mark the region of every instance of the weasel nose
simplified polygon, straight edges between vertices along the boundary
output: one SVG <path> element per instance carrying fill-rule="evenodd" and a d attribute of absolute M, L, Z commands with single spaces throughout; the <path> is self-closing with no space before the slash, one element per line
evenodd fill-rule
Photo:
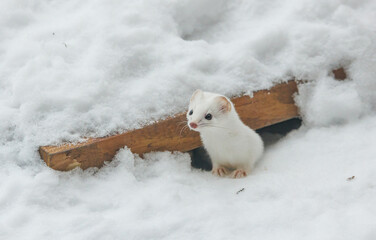
<path fill-rule="evenodd" d="M 197 129 L 197 124 L 193 122 L 192 122 L 188 125 L 190 125 L 190 127 L 195 129 L 196 127 Z"/>

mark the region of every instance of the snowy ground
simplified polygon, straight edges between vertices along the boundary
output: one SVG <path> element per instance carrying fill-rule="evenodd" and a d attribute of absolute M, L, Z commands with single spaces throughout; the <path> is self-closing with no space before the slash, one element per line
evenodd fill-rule
<path fill-rule="evenodd" d="M 373 176 L 376 171 L 376 111 L 376 14 L 376 1 L 370 0 L 240 1 L 211 0 L 141 1 L 46 1 L 4 0 L 0 4 L 0 239 L 376 239 L 376 184 Z M 151 153 L 143 160 L 122 149 L 114 161 L 100 170 L 74 171 L 67 173 L 55 172 L 44 165 L 37 152 L 38 146 L 65 141 L 79 141 L 81 136 L 102 136 L 138 127 L 151 121 L 185 110 L 190 95 L 196 87 L 233 96 L 268 87 L 276 82 L 286 80 L 293 76 L 310 80 L 310 84 L 303 85 L 296 99 L 303 116 L 304 126 L 266 149 L 266 153 L 251 176 L 238 180 L 216 178 L 207 172 L 191 169 L 189 155 L 180 153 Z M 341 65 L 346 67 L 350 78 L 341 82 L 335 81 L 328 72 Z"/>

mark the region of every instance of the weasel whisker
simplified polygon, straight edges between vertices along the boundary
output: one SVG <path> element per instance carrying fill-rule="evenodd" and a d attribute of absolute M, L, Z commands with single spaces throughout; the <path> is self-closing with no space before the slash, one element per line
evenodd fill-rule
<path fill-rule="evenodd" d="M 187 128 L 188 130 L 188 126 L 186 125 L 182 127 L 180 131 L 179 136 L 182 136 L 182 132 L 184 132 Z"/>
<path fill-rule="evenodd" d="M 187 124 L 188 121 L 181 121 L 176 124 L 179 126 L 181 126 L 183 124 Z"/>
<path fill-rule="evenodd" d="M 207 124 L 203 123 L 205 124 L 201 124 L 198 126 L 211 127 L 220 128 L 230 130 L 230 128 L 228 128 L 221 126 L 211 124 Z"/>

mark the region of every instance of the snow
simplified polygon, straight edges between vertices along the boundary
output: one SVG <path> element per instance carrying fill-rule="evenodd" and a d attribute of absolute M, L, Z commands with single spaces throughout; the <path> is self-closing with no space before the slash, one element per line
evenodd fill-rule
<path fill-rule="evenodd" d="M 374 239 L 376 235 L 375 183 L 372 176 L 376 170 L 374 141 L 376 134 L 376 26 L 376 2 L 372 0 L 312 0 L 294 1 L 226 0 L 78 1 L 37 1 L 5 0 L 0 3 L 0 239 L 222 239 Z M 294 76 L 310 82 L 299 87 L 300 94 L 296 97 L 305 125 L 267 148 L 265 155 L 251 176 L 240 180 L 215 178 L 210 173 L 191 168 L 188 153 L 148 153 L 143 160 L 124 149 L 120 151 L 115 160 L 102 169 L 76 170 L 66 173 L 50 170 L 41 160 L 37 152 L 38 146 L 69 141 L 81 141 L 83 136 L 102 136 L 132 129 L 185 110 L 191 93 L 198 88 L 233 96 L 269 87 L 275 83 L 287 80 Z M 349 76 L 345 81 L 335 81 L 329 71 L 343 65 Z"/>

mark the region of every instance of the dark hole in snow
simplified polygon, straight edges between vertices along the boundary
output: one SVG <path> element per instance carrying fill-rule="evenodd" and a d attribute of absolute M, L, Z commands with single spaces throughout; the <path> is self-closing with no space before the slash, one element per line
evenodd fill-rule
<path fill-rule="evenodd" d="M 265 145 L 265 147 L 267 147 L 275 143 L 283 137 L 293 130 L 297 129 L 301 126 L 302 122 L 303 121 L 299 118 L 295 118 L 285 121 L 269 126 L 256 130 L 257 133 L 259 133 L 263 140 Z"/>
<path fill-rule="evenodd" d="M 191 166 L 195 168 L 201 169 L 206 171 L 210 171 L 212 168 L 212 166 L 210 158 L 207 152 L 204 148 L 205 147 L 200 147 L 190 151 L 191 159 Z"/>
<path fill-rule="evenodd" d="M 280 139 L 286 135 L 291 131 L 299 128 L 302 124 L 302 120 L 298 118 L 294 118 L 283 122 L 259 129 L 255 132 L 259 133 L 263 140 L 266 148 L 267 147 L 275 143 Z M 204 170 L 209 171 L 213 168 L 209 156 L 204 147 L 200 147 L 190 151 L 191 159 L 191 166 L 195 168 Z"/>

